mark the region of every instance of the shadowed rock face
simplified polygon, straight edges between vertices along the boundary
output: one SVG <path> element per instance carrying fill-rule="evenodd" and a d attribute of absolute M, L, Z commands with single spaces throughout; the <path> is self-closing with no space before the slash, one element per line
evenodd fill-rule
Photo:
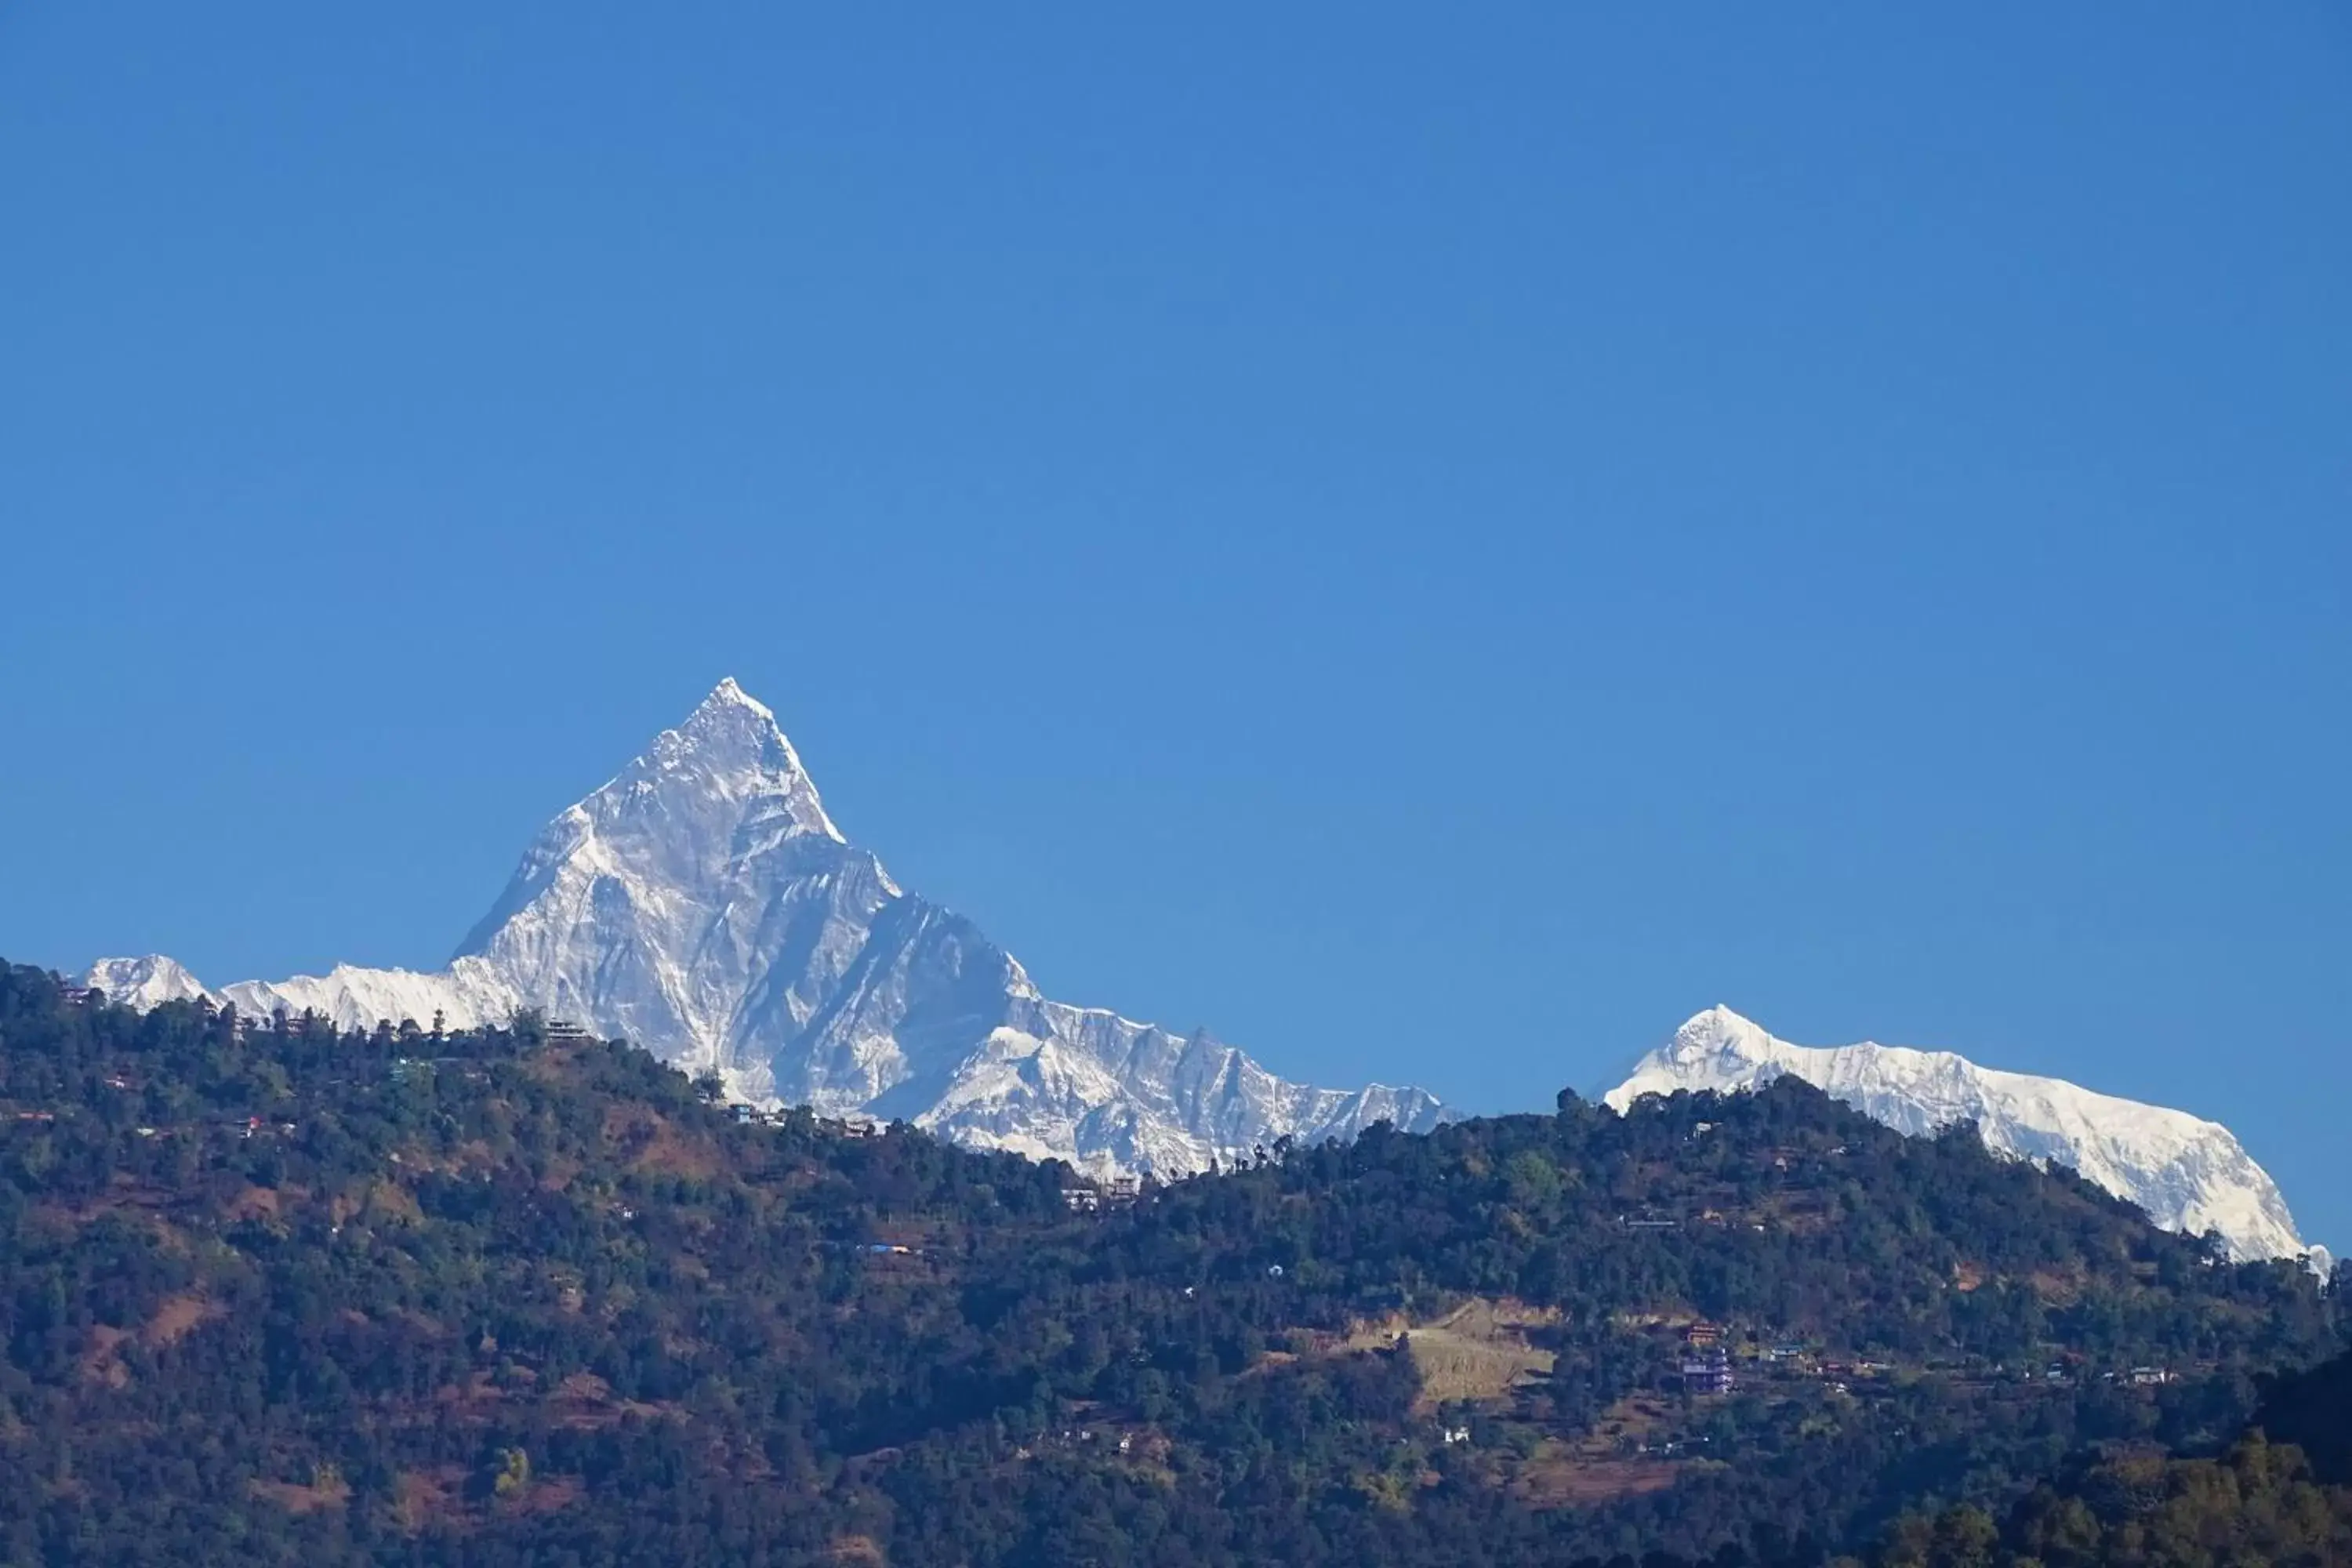
<path fill-rule="evenodd" d="M 1782 1042 L 1728 1008 L 1716 1007 L 1689 1019 L 1668 1044 L 1643 1058 L 1605 1100 L 1622 1111 L 1645 1094 L 1752 1089 L 1786 1074 L 1799 1077 L 1900 1131 L 1921 1135 L 1964 1120 L 1977 1122 L 1988 1148 L 2015 1157 L 2063 1164 L 2144 1210 L 2157 1225 L 2193 1234 L 2218 1231 L 2239 1258 L 2317 1256 L 2301 1241 L 2277 1185 L 2225 1128 L 2186 1113 L 2103 1095 L 2058 1079 L 1988 1069 L 1954 1054 L 1864 1043 L 1830 1049 Z"/>
<path fill-rule="evenodd" d="M 898 889 L 874 856 L 843 838 L 773 715 L 730 679 L 609 783 L 552 820 L 527 851 L 505 891 L 442 972 L 338 968 L 328 975 L 238 984 L 211 994 L 248 1012 L 314 1009 L 350 1027 L 441 1013 L 451 1026 L 499 1021 L 525 1005 L 633 1040 L 688 1068 L 717 1068 L 737 1095 L 912 1121 L 967 1144 L 1063 1158 L 1097 1169 L 1176 1175 L 1241 1156 L 1286 1136 L 1307 1142 L 1349 1135 L 1380 1120 L 1423 1131 L 1447 1114 L 1421 1089 L 1323 1090 L 1280 1080 L 1233 1047 L 1043 998 L 1016 961 L 966 919 Z M 200 993 L 194 978 L 166 958 L 100 961 L 89 981 L 150 1004 Z"/>

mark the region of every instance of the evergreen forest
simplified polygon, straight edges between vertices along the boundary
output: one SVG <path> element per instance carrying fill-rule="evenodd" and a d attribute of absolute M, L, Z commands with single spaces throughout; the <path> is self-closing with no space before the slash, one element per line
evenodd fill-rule
<path fill-rule="evenodd" d="M 1104 1184 L 1057 1163 L 958 1150 L 919 1131 L 751 1112 L 638 1049 L 526 1016 L 486 1032 L 392 1020 L 364 1033 L 177 1002 L 141 1014 L 33 967 L 0 965 L 0 1561 L 12 1564 L 825 1564 L 903 1568 L 1785 1564 L 1977 1568 L 2352 1563 L 2352 1388 L 2345 1294 L 2292 1263 L 2231 1263 L 2214 1239 L 2168 1235 L 2075 1175 L 1992 1157 L 1969 1128 L 1903 1138 L 1790 1079 L 1748 1096 L 1676 1095 L 1621 1115 L 1562 1093 L 1557 1110 L 1256 1152 L 1238 1166 L 1170 1184 Z"/>

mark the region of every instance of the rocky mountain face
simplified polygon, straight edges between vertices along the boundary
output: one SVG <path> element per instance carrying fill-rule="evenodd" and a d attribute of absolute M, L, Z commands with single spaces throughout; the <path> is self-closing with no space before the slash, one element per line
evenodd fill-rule
<path fill-rule="evenodd" d="M 84 981 L 142 1006 L 205 994 L 254 1014 L 311 1009 L 352 1028 L 441 1015 L 451 1026 L 501 1021 L 525 1005 L 636 1042 L 688 1069 L 717 1068 L 737 1096 L 914 1122 L 968 1145 L 1065 1158 L 1089 1169 L 1180 1175 L 1287 1138 L 1307 1142 L 1349 1136 L 1378 1120 L 1422 1131 L 1446 1116 L 1433 1096 L 1415 1089 L 1319 1089 L 1279 1079 L 1234 1047 L 1044 998 L 1014 958 L 961 916 L 899 889 L 873 854 L 845 840 L 773 715 L 730 679 L 609 783 L 552 820 L 525 854 L 507 889 L 442 972 L 337 967 L 330 974 L 203 989 L 182 966 L 163 957 L 100 960 Z"/>
<path fill-rule="evenodd" d="M 1626 1080 L 1603 1098 L 1621 1111 L 1646 1094 L 1753 1089 L 1784 1075 L 1797 1076 L 1896 1130 L 1916 1135 L 1973 1119 L 1990 1150 L 2015 1157 L 2062 1163 L 2143 1209 L 2157 1225 L 2196 1235 L 2216 1230 L 2241 1259 L 2318 1255 L 2302 1242 L 2276 1184 L 2225 1128 L 2186 1113 L 2099 1094 L 2060 1080 L 1986 1068 L 1954 1054 L 1863 1043 L 1835 1048 L 1808 1047 L 1779 1040 L 1748 1019 L 1720 1005 L 1689 1019 L 1668 1044 L 1642 1059 Z"/>

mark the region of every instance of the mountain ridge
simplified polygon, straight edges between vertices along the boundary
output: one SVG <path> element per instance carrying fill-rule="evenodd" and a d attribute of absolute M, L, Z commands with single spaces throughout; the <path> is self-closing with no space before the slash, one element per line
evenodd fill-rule
<path fill-rule="evenodd" d="M 1989 1148 L 2011 1157 L 2063 1163 L 2107 1190 L 2136 1203 L 2164 1228 L 2198 1234 L 2218 1230 L 2236 1258 L 2306 1257 L 2324 1271 L 2326 1255 L 2304 1243 L 2276 1184 L 2224 1126 L 2190 1113 L 2100 1093 L 2064 1080 L 1983 1067 L 1956 1053 L 1863 1042 L 1838 1047 L 1803 1047 L 1779 1038 L 1720 1004 L 1696 1015 L 1664 1046 L 1643 1057 L 1603 1100 L 1620 1111 L 1649 1094 L 1755 1089 L 1783 1075 L 1799 1077 L 1899 1131 L 1920 1135 L 1962 1121 L 1975 1121 Z"/>
<path fill-rule="evenodd" d="M 256 1014 L 311 1009 L 347 1027 L 438 1015 L 452 1027 L 496 1024 L 525 1005 L 635 1041 L 688 1069 L 715 1069 L 739 1099 L 805 1104 L 824 1113 L 900 1117 L 971 1146 L 1061 1158 L 1098 1170 L 1179 1175 L 1244 1157 L 1277 1141 L 1350 1136 L 1378 1120 L 1424 1131 L 1448 1115 L 1427 1090 L 1375 1084 L 1347 1091 L 1290 1083 L 1223 1042 L 1045 998 L 1016 959 L 964 917 L 898 887 L 876 856 L 843 837 L 774 713 L 730 678 L 605 784 L 555 816 L 532 841 L 498 900 L 436 973 L 339 965 L 326 975 L 238 983 L 210 993 L 169 958 L 100 961 L 84 981 L 149 1005 L 201 993 Z"/>

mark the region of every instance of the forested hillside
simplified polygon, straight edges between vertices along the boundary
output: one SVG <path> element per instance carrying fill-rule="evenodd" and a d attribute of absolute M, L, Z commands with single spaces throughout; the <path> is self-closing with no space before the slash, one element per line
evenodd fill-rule
<path fill-rule="evenodd" d="M 142 1016 L 16 967 L 0 971 L 0 1541 L 9 1563 L 1185 1564 L 1531 1564 L 1667 1553 L 1734 1564 L 1890 1551 L 2001 1519 L 2096 1444 L 2221 1452 L 2253 1409 L 2258 1374 L 2316 1363 L 2339 1344 L 2334 1297 L 2290 1264 L 2231 1266 L 2073 1178 L 1990 1158 L 1969 1133 L 1906 1141 L 1790 1080 L 1759 1094 L 1493 1120 L 1266 1154 L 1249 1167 L 1130 1194 L 1091 1188 L 1061 1166 L 961 1152 L 918 1133 L 748 1119 L 646 1055 L 521 1019 L 512 1029 L 448 1035 L 411 1023 L 361 1035 L 173 1004 Z"/>
<path fill-rule="evenodd" d="M 2119 1445 L 2079 1458 L 2058 1477 L 2037 1487 L 2000 1522 L 1980 1508 L 1961 1506 L 1899 1520 L 1876 1554 L 1881 1568 L 2213 1568 L 2220 1564 L 2287 1568 L 2336 1568 L 2352 1561 L 2352 1353 L 2311 1372 L 2285 1378 L 2267 1390 L 2252 1427 L 2218 1457 L 2179 1458 L 2141 1446 Z"/>

